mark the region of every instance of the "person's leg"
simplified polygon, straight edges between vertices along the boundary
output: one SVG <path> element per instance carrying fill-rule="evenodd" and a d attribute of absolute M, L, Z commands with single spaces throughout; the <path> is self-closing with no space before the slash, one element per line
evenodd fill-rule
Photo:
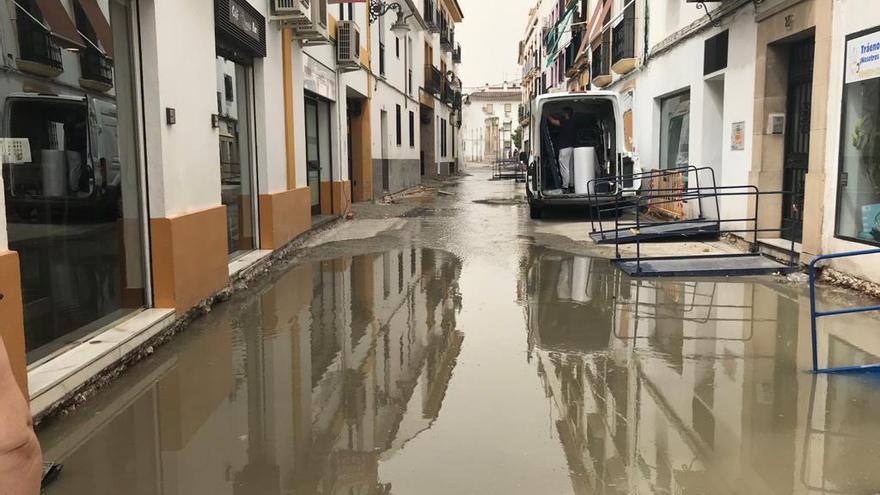
<path fill-rule="evenodd" d="M 3 341 L 0 336 L 0 494 L 37 495 L 40 490 L 42 470 L 42 458 L 39 444 L 32 428 L 30 412 L 26 401 L 13 376 L 12 371 Z"/>
<path fill-rule="evenodd" d="M 565 189 L 572 185 L 571 178 L 571 172 L 573 164 L 573 148 L 565 148 L 560 151 L 560 171 L 562 178 L 562 188 Z"/>

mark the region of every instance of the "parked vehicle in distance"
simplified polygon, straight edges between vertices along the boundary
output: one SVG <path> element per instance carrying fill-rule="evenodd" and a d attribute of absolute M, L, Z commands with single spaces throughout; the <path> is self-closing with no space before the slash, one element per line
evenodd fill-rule
<path fill-rule="evenodd" d="M 623 123 L 617 94 L 609 91 L 586 91 L 555 93 L 540 95 L 531 102 L 532 123 L 528 130 L 532 145 L 528 169 L 527 192 L 531 218 L 538 219 L 546 208 L 558 206 L 576 206 L 593 207 L 612 202 L 621 197 L 636 196 L 641 188 L 641 182 L 632 180 L 633 175 L 642 172 L 633 154 L 625 150 Z M 561 126 L 574 126 L 573 151 L 571 187 L 562 189 L 559 150 Z M 567 112 L 571 112 L 571 118 L 562 118 Z"/>

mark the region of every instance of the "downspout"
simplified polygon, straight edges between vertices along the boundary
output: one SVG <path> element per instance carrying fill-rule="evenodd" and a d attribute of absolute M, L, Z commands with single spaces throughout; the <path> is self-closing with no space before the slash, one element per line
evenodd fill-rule
<path fill-rule="evenodd" d="M 642 65 L 645 66 L 647 65 L 649 58 L 649 21 L 650 17 L 649 6 L 649 0 L 644 0 L 644 13 L 643 17 L 644 33 L 643 54 L 642 61 L 643 59 Z"/>
<path fill-rule="evenodd" d="M 292 31 L 289 27 L 282 30 L 282 56 L 284 121 L 287 179 L 287 189 L 292 190 L 296 188 L 295 152 L 293 86 L 292 63 L 292 46 L 293 40 Z"/>

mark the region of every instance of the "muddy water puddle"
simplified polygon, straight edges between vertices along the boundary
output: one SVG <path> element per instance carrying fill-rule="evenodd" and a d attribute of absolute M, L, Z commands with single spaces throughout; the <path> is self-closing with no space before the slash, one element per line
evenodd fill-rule
<path fill-rule="evenodd" d="M 526 247 L 468 257 L 416 246 L 298 264 L 267 288 L 225 302 L 80 410 L 41 431 L 45 456 L 66 466 L 49 494 L 560 494 L 871 493 L 879 490 L 880 384 L 869 377 L 808 375 L 810 347 L 805 298 L 799 289 L 762 281 L 634 281 L 613 270 L 608 262 L 522 242 Z M 880 362 L 880 336 L 869 333 L 873 320 L 852 319 L 823 327 L 820 339 L 822 363 L 835 365 Z M 495 255 L 511 262 L 486 263 L 483 257 Z"/>
<path fill-rule="evenodd" d="M 466 271 L 461 260 L 440 250 L 410 249 L 317 262 L 297 267 L 259 295 L 235 299 L 198 322 L 185 338 L 133 372 L 90 408 L 50 427 L 42 436 L 47 457 L 65 462 L 65 473 L 49 493 L 805 493 L 813 491 L 864 493 L 880 485 L 874 466 L 880 437 L 878 386 L 865 378 L 814 379 L 800 371 L 799 358 L 804 345 L 797 297 L 761 283 L 705 282 L 636 282 L 614 273 L 605 261 L 531 247 L 515 273 L 494 273 L 497 268 L 476 266 Z M 829 357 L 840 360 L 870 361 L 870 354 L 846 339 L 828 335 Z"/>

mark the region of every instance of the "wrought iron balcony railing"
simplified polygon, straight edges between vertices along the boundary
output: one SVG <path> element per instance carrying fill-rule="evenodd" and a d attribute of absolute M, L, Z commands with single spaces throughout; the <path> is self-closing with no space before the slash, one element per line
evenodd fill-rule
<path fill-rule="evenodd" d="M 612 65 L 622 60 L 635 58 L 635 18 L 626 16 L 613 30 L 612 49 Z"/>
<path fill-rule="evenodd" d="M 439 70 L 431 64 L 427 64 L 424 66 L 425 74 L 425 89 L 428 93 L 440 96 L 442 76 Z"/>
<path fill-rule="evenodd" d="M 93 47 L 89 47 L 80 53 L 80 62 L 82 79 L 96 82 L 111 87 L 113 86 L 113 65 L 112 61 L 102 53 Z"/>
<path fill-rule="evenodd" d="M 50 33 L 44 29 L 31 19 L 24 16 L 19 16 L 17 21 L 19 48 L 19 60 L 29 62 L 43 66 L 54 72 L 60 73 L 63 69 L 62 54 L 61 50 Z"/>

